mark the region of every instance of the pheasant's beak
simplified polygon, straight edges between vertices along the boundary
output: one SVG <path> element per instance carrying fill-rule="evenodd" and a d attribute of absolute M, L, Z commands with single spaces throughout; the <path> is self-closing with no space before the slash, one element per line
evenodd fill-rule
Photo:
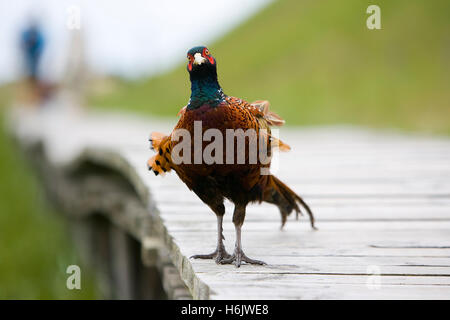
<path fill-rule="evenodd" d="M 206 57 L 205 59 L 201 54 L 202 53 L 195 53 L 194 58 L 193 64 L 196 65 L 200 65 L 206 61 Z"/>

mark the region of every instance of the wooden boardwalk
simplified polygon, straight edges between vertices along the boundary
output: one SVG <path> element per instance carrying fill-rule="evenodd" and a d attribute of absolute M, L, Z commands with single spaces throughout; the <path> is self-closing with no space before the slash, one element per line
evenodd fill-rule
<path fill-rule="evenodd" d="M 266 261 L 266 266 L 243 265 L 238 269 L 230 265 L 217 265 L 212 261 L 188 259 L 192 254 L 213 252 L 216 242 L 216 218 L 209 208 L 184 186 L 174 173 L 158 178 L 146 170 L 146 160 L 152 155 L 147 139 L 151 131 L 171 132 L 176 120 L 153 120 L 115 114 L 78 114 L 70 116 L 67 112 L 56 112 L 49 109 L 44 112 L 16 111 L 11 118 L 12 130 L 22 144 L 29 145 L 40 143 L 51 166 L 67 170 L 88 161 L 114 169 L 128 179 L 146 208 L 151 227 L 144 229 L 140 223 L 134 224 L 118 219 L 141 242 L 144 249 L 155 250 L 159 256 L 168 255 L 194 299 L 450 299 L 450 142 L 448 138 L 375 131 L 351 127 L 281 128 L 280 137 L 292 146 L 292 152 L 279 155 L 277 175 L 309 203 L 316 216 L 318 231 L 312 231 L 305 216 L 296 221 L 294 215 L 289 218 L 284 230 L 280 231 L 280 217 L 276 207 L 266 204 L 249 206 L 243 229 L 243 247 L 248 256 Z M 227 202 L 224 223 L 225 244 L 229 252 L 234 248 L 234 227 L 231 221 L 232 205 Z"/>

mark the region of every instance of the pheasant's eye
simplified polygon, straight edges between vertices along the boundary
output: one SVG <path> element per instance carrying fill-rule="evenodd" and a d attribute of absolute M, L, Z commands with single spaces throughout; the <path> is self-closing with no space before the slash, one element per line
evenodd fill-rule
<path fill-rule="evenodd" d="M 205 55 L 209 55 L 210 53 L 208 49 L 205 49 L 204 53 Z"/>

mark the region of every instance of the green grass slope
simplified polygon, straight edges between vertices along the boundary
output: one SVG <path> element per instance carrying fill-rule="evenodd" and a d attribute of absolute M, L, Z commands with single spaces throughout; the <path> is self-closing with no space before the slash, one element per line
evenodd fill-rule
<path fill-rule="evenodd" d="M 91 299 L 100 297 L 92 273 L 87 269 L 83 267 L 67 232 L 63 219 L 46 204 L 41 190 L 25 160 L 21 157 L 13 142 L 5 133 L 3 108 L 7 104 L 12 90 L 11 86 L 0 87 L 0 246 L 0 299 Z M 81 265 L 81 290 L 67 290 L 66 285 L 66 267 L 73 264 Z"/>
<path fill-rule="evenodd" d="M 249 100 L 264 99 L 271 101 L 273 109 L 286 119 L 289 125 L 347 123 L 383 127 L 392 127 L 450 134 L 450 41 L 449 1 L 398 0 L 394 1 L 380 0 L 382 30 L 368 30 L 366 26 L 366 9 L 372 2 L 359 0 L 341 1 L 312 1 L 282 0 L 274 3 L 216 43 L 207 44 L 218 61 L 219 80 L 226 93 Z M 132 111 L 168 115 L 175 115 L 179 109 L 187 103 L 189 96 L 188 76 L 184 64 L 166 75 L 134 82 L 124 82 L 112 94 L 91 96 L 92 105 L 108 108 L 112 106 Z"/>

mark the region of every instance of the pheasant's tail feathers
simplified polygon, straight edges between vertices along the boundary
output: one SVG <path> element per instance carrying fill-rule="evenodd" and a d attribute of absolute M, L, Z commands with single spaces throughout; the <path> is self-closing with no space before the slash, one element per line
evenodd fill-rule
<path fill-rule="evenodd" d="M 275 177 L 276 176 L 271 175 L 265 188 L 263 200 L 277 205 L 280 211 L 282 218 L 282 228 L 286 221 L 288 215 L 294 210 L 296 211 L 296 218 L 298 219 L 299 214 L 301 215 L 302 213 L 300 209 L 299 204 L 306 210 L 310 219 L 311 228 L 316 229 L 314 224 L 315 220 L 312 212 L 308 205 L 304 202 L 302 198 L 299 196 L 285 184 Z"/>
<path fill-rule="evenodd" d="M 269 111 L 270 104 L 269 101 L 265 100 L 258 100 L 253 102 L 252 101 L 251 105 L 256 108 L 263 117 L 267 122 L 269 125 L 274 126 L 281 126 L 285 124 L 285 121 L 279 116 L 276 113 Z"/>
<path fill-rule="evenodd" d="M 150 140 L 153 151 L 154 150 L 158 153 L 150 158 L 147 163 L 148 169 L 153 171 L 155 175 L 159 174 L 164 175 L 164 173 L 169 172 L 172 168 L 171 155 L 170 140 L 170 136 L 157 132 L 152 132 Z"/>

